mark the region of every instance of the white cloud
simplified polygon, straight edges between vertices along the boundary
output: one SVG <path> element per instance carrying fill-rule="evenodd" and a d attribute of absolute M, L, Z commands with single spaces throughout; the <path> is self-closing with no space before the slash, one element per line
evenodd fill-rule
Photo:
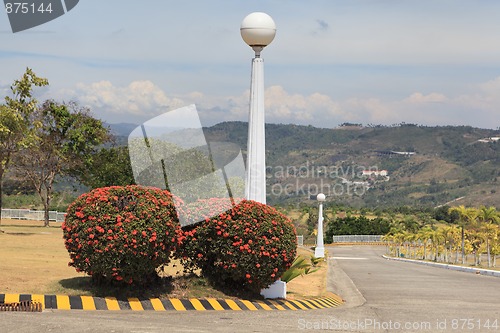
<path fill-rule="evenodd" d="M 442 103 L 447 101 L 448 100 L 446 96 L 442 94 L 438 93 L 432 93 L 425 95 L 419 92 L 416 92 L 406 99 L 405 98 L 405 102 L 412 103 L 412 104 L 433 103 Z"/>
<path fill-rule="evenodd" d="M 395 110 L 388 104 L 377 98 L 351 98 L 342 103 L 342 108 L 349 116 L 343 120 L 350 122 L 365 123 L 386 123 L 391 122 L 395 115 Z"/>
<path fill-rule="evenodd" d="M 289 94 L 282 86 L 273 86 L 266 89 L 265 95 L 266 101 L 265 100 L 266 116 L 270 119 L 279 122 L 289 123 L 290 122 L 297 123 L 314 122 L 314 119 L 321 118 L 329 122 L 328 118 L 341 116 L 341 112 L 338 103 L 334 102 L 330 97 L 319 93 L 314 93 L 310 95 L 306 96 L 299 94 Z"/>
<path fill-rule="evenodd" d="M 290 93 L 281 86 L 270 86 L 265 91 L 265 116 L 267 122 L 278 123 L 313 124 L 320 126 L 335 126 L 339 120 L 345 117 L 340 108 L 339 104 L 326 95 L 318 93 L 314 93 L 309 95 L 305 95 Z M 208 104 L 200 100 L 200 109 L 206 109 L 209 104 L 212 109 L 212 117 L 220 117 L 224 120 L 247 120 L 249 109 L 249 90 L 239 95 L 222 98 L 217 101 L 211 100 Z"/>
<path fill-rule="evenodd" d="M 500 77 L 479 85 L 469 93 L 455 96 L 447 96 L 439 92 L 433 92 L 426 94 L 416 92 L 405 98 L 398 100 L 382 100 L 378 98 L 352 98 L 341 103 L 341 107 L 345 113 L 350 115 L 352 122 L 382 124 L 389 125 L 404 122 L 433 126 L 434 125 L 468 125 L 487 128 L 496 128 L 500 123 Z"/>
<path fill-rule="evenodd" d="M 133 81 L 128 86 L 120 87 L 115 86 L 109 81 L 101 81 L 88 84 L 79 83 L 74 90 L 62 90 L 57 95 L 63 95 L 68 99 L 74 99 L 78 101 L 83 105 L 89 107 L 105 119 L 121 119 L 125 122 L 129 116 L 146 118 L 158 115 L 166 111 L 186 105 L 183 101 L 174 97 L 169 97 L 157 86 L 150 81 L 145 80 L 143 81 Z"/>
<path fill-rule="evenodd" d="M 469 119 L 473 119 L 481 121 L 481 124 L 485 127 L 495 128 L 500 126 L 500 76 L 494 79 L 478 85 L 476 91 L 466 94 L 459 95 L 453 102 L 456 107 L 464 110 L 464 116 Z"/>
<path fill-rule="evenodd" d="M 290 92 L 278 85 L 268 87 L 265 92 L 266 121 L 272 123 L 291 123 L 324 127 L 334 127 L 343 122 L 382 124 L 388 125 L 402 122 L 429 125 L 469 125 L 481 127 L 498 127 L 500 103 L 500 77 L 479 85 L 471 93 L 455 96 L 447 96 L 439 92 L 422 93 L 417 91 L 404 98 L 395 100 L 386 100 L 376 97 L 357 97 L 339 101 L 333 100 L 330 96 L 316 92 L 306 95 Z M 97 116 L 112 122 L 143 122 L 167 111 L 191 104 L 196 104 L 204 125 L 210 125 L 223 121 L 246 121 L 248 117 L 249 103 L 249 90 L 245 91 L 238 95 L 230 96 L 214 96 L 195 91 L 182 95 L 170 96 L 151 81 L 132 81 L 127 86 L 114 86 L 110 81 L 101 81 L 88 84 L 79 83 L 74 90 L 61 90 L 55 95 L 62 96 L 63 100 L 76 99 L 83 105 L 89 106 Z"/>

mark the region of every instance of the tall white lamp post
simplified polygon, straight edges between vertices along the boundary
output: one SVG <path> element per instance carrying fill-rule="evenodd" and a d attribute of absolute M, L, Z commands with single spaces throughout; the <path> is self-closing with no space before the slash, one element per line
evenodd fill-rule
<path fill-rule="evenodd" d="M 317 241 L 315 249 L 315 257 L 320 258 L 324 258 L 325 254 L 324 244 L 323 237 L 323 202 L 325 201 L 326 197 L 322 192 L 317 195 L 317 199 L 319 203 L 318 223 L 317 234 Z"/>
<path fill-rule="evenodd" d="M 267 14 L 260 12 L 255 12 L 246 16 L 241 23 L 240 32 L 243 39 L 255 52 L 255 56 L 252 61 L 252 67 L 250 97 L 249 123 L 247 149 L 247 161 L 245 191 L 245 195 L 248 200 L 253 200 L 265 204 L 266 202 L 266 184 L 265 143 L 265 119 L 264 96 L 264 70 L 263 59 L 259 57 L 262 50 L 273 41 L 276 33 L 276 26 L 272 18 Z M 286 298 L 286 284 L 282 281 L 278 280 L 267 288 L 261 290 L 261 294 L 266 298 Z"/>
<path fill-rule="evenodd" d="M 248 132 L 246 180 L 245 187 L 245 195 L 248 200 L 253 200 L 265 204 L 266 202 L 266 180 L 265 149 L 265 123 L 264 100 L 264 73 L 263 60 L 260 56 L 261 51 L 274 40 L 276 32 L 276 26 L 272 18 L 267 14 L 260 12 L 254 12 L 245 17 L 241 24 L 240 32 L 243 39 L 255 52 L 255 57 L 252 61 L 252 67 L 250 97 L 249 128 Z"/>

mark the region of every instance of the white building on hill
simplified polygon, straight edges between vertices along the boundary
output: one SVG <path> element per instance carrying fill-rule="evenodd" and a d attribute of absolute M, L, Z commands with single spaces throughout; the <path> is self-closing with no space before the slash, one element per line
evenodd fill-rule
<path fill-rule="evenodd" d="M 388 171 L 386 170 L 363 170 L 362 172 L 362 176 L 380 176 L 387 177 L 388 175 Z"/>

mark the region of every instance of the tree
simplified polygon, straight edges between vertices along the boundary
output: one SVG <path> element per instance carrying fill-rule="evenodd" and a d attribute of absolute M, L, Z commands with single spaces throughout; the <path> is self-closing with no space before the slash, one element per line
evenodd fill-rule
<path fill-rule="evenodd" d="M 215 171 L 231 161 L 231 149 L 225 150 L 223 146 L 213 143 L 210 148 L 205 146 L 185 148 L 175 136 L 182 137 L 193 133 L 184 133 L 174 132 L 160 137 L 130 137 L 128 143 L 128 148 L 131 166 L 134 173 L 135 183 L 143 185 L 167 189 L 186 203 L 193 203 L 200 199 L 218 198 L 228 196 L 229 189 L 226 182 L 221 182 L 220 174 Z M 228 176 L 227 182 L 236 185 L 237 181 Z M 234 197 L 242 197 L 244 193 L 240 194 L 233 192 Z M 230 190 L 236 190 L 237 186 Z M 213 154 L 214 150 L 218 153 Z"/>
<path fill-rule="evenodd" d="M 417 238 L 417 234 L 413 232 L 405 232 L 405 240 L 404 238 L 406 245 L 406 252 L 407 256 L 411 258 L 413 256 L 415 259 L 416 255 L 415 250 L 414 244 L 415 246 L 415 241 Z"/>
<path fill-rule="evenodd" d="M 461 238 L 462 264 L 465 264 L 465 228 L 467 224 L 474 220 L 477 214 L 476 209 L 472 208 L 467 208 L 462 205 L 455 207 L 451 207 L 449 210 L 450 215 L 455 212 L 458 214 L 458 223 L 461 228 Z"/>
<path fill-rule="evenodd" d="M 386 241 L 390 247 L 391 254 L 394 255 L 394 251 L 395 249 L 395 254 L 398 258 L 401 254 L 401 248 L 408 234 L 400 225 L 396 225 L 392 227 L 391 227 L 387 234 L 382 237 L 382 240 Z"/>
<path fill-rule="evenodd" d="M 421 241 L 423 245 L 423 259 L 426 260 L 427 256 L 427 248 L 429 239 L 431 239 L 433 232 L 434 232 L 430 226 L 425 226 L 418 231 L 416 239 Z"/>
<path fill-rule="evenodd" d="M 104 128 L 102 122 L 90 116 L 88 109 L 79 108 L 75 103 L 61 104 L 49 100 L 32 113 L 30 129 L 33 138 L 31 143 L 22 149 L 16 157 L 15 166 L 17 174 L 31 182 L 35 188 L 44 206 L 44 213 L 45 226 L 49 226 L 49 210 L 53 189 L 53 185 L 57 176 L 74 175 L 76 170 L 90 158 L 98 146 L 105 142 L 109 139 L 108 129 Z"/>
<path fill-rule="evenodd" d="M 496 232 L 493 236 L 491 244 L 491 248 L 490 250 L 493 257 L 493 264 L 492 262 L 493 267 L 496 267 L 496 256 L 500 254 L 500 227 L 498 226 L 496 226 Z"/>
<path fill-rule="evenodd" d="M 450 226 L 445 226 L 441 228 L 442 233 L 444 237 L 445 258 L 444 259 L 445 262 L 450 262 L 449 254 L 451 254 L 453 250 L 456 250 L 456 254 L 457 253 L 455 262 L 458 261 L 458 252 L 459 246 L 458 246 L 460 239 L 460 232 L 459 228 L 455 225 L 448 225 Z"/>
<path fill-rule="evenodd" d="M 420 227 L 420 225 L 414 216 L 405 216 L 403 220 L 400 222 L 403 226 L 406 231 L 414 233 L 417 232 Z"/>
<path fill-rule="evenodd" d="M 445 242 L 445 237 L 443 233 L 442 229 L 431 230 L 429 237 L 434 248 L 434 261 L 437 261 L 439 256 L 439 249 L 441 242 Z"/>
<path fill-rule="evenodd" d="M 135 183 L 130 160 L 128 148 L 124 146 L 115 147 L 102 148 L 91 157 L 85 161 L 85 163 L 78 172 L 78 177 L 84 185 L 94 188 L 113 186 L 118 186 L 135 185 Z"/>
<path fill-rule="evenodd" d="M 491 251 L 490 240 L 494 238 L 497 232 L 498 227 L 491 224 L 500 222 L 500 218 L 497 211 L 495 207 L 491 207 L 487 208 L 485 206 L 481 206 L 478 211 L 478 220 L 482 223 L 481 227 L 482 235 L 486 242 L 487 253 L 488 267 L 491 267 Z"/>
<path fill-rule="evenodd" d="M 14 155 L 18 152 L 20 148 L 28 144 L 32 137 L 28 134 L 29 124 L 29 118 L 36 108 L 38 102 L 33 96 L 33 87 L 40 87 L 48 85 L 48 80 L 37 76 L 30 68 L 27 68 L 23 76 L 19 80 L 15 80 L 11 87 L 12 97 L 8 96 L 5 97 L 5 104 L 0 105 L 0 209 L 2 205 L 2 188 L 3 178 L 11 162 Z M 1 208 L 0 210 L 0 226 L 1 224 Z"/>

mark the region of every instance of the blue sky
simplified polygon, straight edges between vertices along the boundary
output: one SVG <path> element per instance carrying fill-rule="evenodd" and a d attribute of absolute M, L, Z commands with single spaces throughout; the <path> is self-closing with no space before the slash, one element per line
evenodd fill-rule
<path fill-rule="evenodd" d="M 402 122 L 429 125 L 469 125 L 486 128 L 500 127 L 500 1 L 492 0 L 283 0 L 253 1 L 233 0 L 191 1 L 147 0 L 139 1 L 117 0 L 82 0 L 74 9 L 58 19 L 29 30 L 12 34 L 6 13 L 0 15 L 0 93 L 6 95 L 10 84 L 23 73 L 27 66 L 50 80 L 50 87 L 37 92 L 40 99 L 53 98 L 61 101 L 76 100 L 92 109 L 95 116 L 110 122 L 142 122 L 171 109 L 195 103 L 205 126 L 226 120 L 247 120 L 252 50 L 240 39 L 239 28 L 242 18 L 254 11 L 264 11 L 273 17 L 277 26 L 276 39 L 261 53 L 265 61 L 266 117 L 268 122 L 334 127 L 343 122 L 389 125 Z"/>

